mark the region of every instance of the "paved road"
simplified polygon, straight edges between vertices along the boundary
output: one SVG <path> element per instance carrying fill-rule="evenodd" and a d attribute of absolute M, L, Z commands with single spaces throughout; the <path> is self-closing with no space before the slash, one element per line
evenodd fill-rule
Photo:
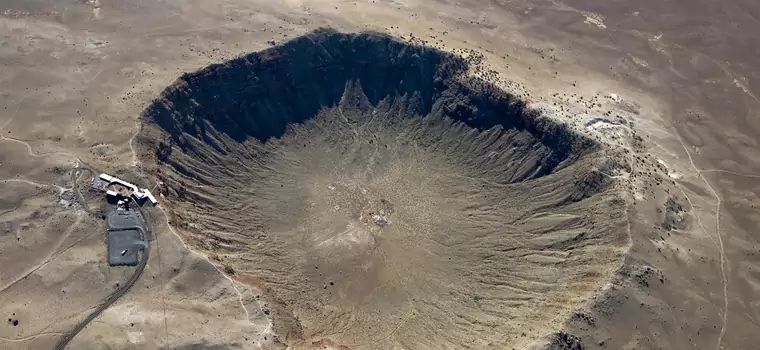
<path fill-rule="evenodd" d="M 59 341 L 55 348 L 57 350 L 61 350 L 65 349 L 72 339 L 105 310 L 112 305 L 132 287 L 141 276 L 147 264 L 149 256 L 149 240 L 152 235 L 152 226 L 145 212 L 138 206 L 139 209 L 148 230 L 146 233 L 146 245 L 139 247 L 141 254 L 141 260 L 137 266 L 133 275 L 117 290 L 102 301 L 97 308 L 78 324 Z M 85 164 L 79 164 L 72 172 L 72 179 L 74 183 L 74 192 L 78 200 L 88 213 L 95 215 L 100 214 L 92 210 L 85 201 L 78 187 L 76 180 L 79 175 L 79 172 L 85 170 L 94 175 L 95 171 Z"/>

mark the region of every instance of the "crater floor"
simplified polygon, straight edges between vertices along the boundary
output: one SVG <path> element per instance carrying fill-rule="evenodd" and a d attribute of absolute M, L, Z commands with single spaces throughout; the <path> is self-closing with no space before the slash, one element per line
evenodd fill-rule
<path fill-rule="evenodd" d="M 426 48 L 412 46 L 376 33 L 347 34 L 322 29 L 273 48 L 182 76 L 145 110 L 137 147 L 145 169 L 163 182 L 161 191 L 173 221 L 193 247 L 215 257 L 235 279 L 254 284 L 263 291 L 259 301 L 270 314 L 280 342 L 293 346 L 326 344 L 378 348 L 456 348 L 521 347 L 559 329 L 572 312 L 601 288 L 620 265 L 627 241 L 624 201 L 618 197 L 614 181 L 597 170 L 607 163 L 603 147 L 528 109 L 523 102 L 485 82 L 467 77 L 467 63 L 461 58 Z"/>

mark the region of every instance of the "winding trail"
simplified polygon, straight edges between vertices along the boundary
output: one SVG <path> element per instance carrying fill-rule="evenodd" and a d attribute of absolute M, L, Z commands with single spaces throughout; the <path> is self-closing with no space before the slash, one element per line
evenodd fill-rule
<path fill-rule="evenodd" d="M 716 232 L 720 256 L 720 267 L 723 289 L 723 301 L 724 303 L 722 317 L 722 323 L 716 346 L 717 350 L 722 349 L 722 342 L 727 329 L 728 307 L 728 280 L 725 267 L 727 260 L 725 253 L 725 249 L 720 226 L 720 218 L 722 199 L 703 175 L 703 171 L 697 167 L 687 147 L 677 129 L 673 128 L 673 134 L 677 137 L 687 156 L 692 167 L 698 176 L 705 184 L 708 189 L 714 197 L 716 201 Z M 703 229 L 705 229 L 695 211 L 695 215 Z"/>
<path fill-rule="evenodd" d="M 35 334 L 26 337 L 20 338 L 8 338 L 0 337 L 0 341 L 10 342 L 14 343 L 15 342 L 23 342 L 35 339 L 39 337 L 46 336 L 55 336 L 62 335 L 65 333 L 51 332 L 43 332 Z"/>
<path fill-rule="evenodd" d="M 134 139 L 136 138 L 140 131 L 140 125 L 141 125 L 139 120 L 138 118 L 138 123 L 137 130 L 130 138 L 127 144 L 129 148 L 132 155 L 131 161 L 131 165 L 134 167 L 139 167 L 140 163 L 138 157 L 137 158 L 137 153 L 134 147 Z"/>
<path fill-rule="evenodd" d="M 242 294 L 236 285 L 238 282 L 233 279 L 222 271 L 222 270 L 212 263 L 208 257 L 190 248 L 182 238 L 175 230 L 170 224 L 168 215 L 162 207 L 157 208 L 164 214 L 165 222 L 171 233 L 173 233 L 182 244 L 185 249 L 192 253 L 196 255 L 207 262 L 213 267 L 226 279 L 230 282 L 233 288 L 238 295 L 238 298 L 242 309 L 243 309 L 247 322 L 253 325 L 253 322 L 250 321 L 250 314 L 247 308 L 244 303 Z"/>
<path fill-rule="evenodd" d="M 83 218 L 81 212 L 76 214 L 78 216 L 73 224 L 59 237 L 54 246 L 40 264 L 37 265 L 27 270 L 10 282 L 0 286 L 0 292 L 4 291 L 19 282 L 23 280 L 41 268 L 46 265 L 56 257 L 66 251 L 68 248 L 59 251 L 60 248 L 72 232 L 79 224 Z M 27 184 L 35 187 L 50 188 L 57 188 L 61 194 L 71 189 L 60 186 L 41 183 L 21 178 L 12 178 L 10 179 L 0 179 L 1 182 L 15 182 Z"/>
<path fill-rule="evenodd" d="M 76 156 L 70 153 L 62 151 L 42 152 L 34 152 L 33 148 L 28 142 L 18 139 L 1 135 L 0 136 L 0 141 L 9 141 L 17 143 L 24 145 L 27 150 L 27 154 L 32 157 L 42 157 L 54 155 L 61 155 L 69 157 L 78 160 Z"/>
<path fill-rule="evenodd" d="M 39 187 L 53 187 L 57 189 L 62 193 L 72 189 L 68 188 L 65 188 L 61 186 L 55 185 L 46 184 L 33 181 L 21 178 L 11 178 L 7 179 L 0 179 L 0 182 L 18 182 L 27 184 L 32 186 Z"/>
<path fill-rule="evenodd" d="M 1 286 L 0 287 L 0 292 L 4 291 L 8 288 L 25 279 L 41 268 L 49 263 L 58 256 L 68 250 L 68 248 L 63 250 L 58 251 L 65 241 L 73 231 L 81 222 L 84 216 L 79 212 L 76 220 L 59 238 L 56 242 L 54 247 L 50 250 L 49 254 L 45 257 L 41 263 L 29 269 L 16 278 L 12 281 Z"/>
<path fill-rule="evenodd" d="M 702 169 L 701 172 L 714 172 L 725 173 L 743 177 L 756 178 L 760 178 L 760 175 L 758 175 L 746 173 L 735 172 L 727 170 L 719 169 Z"/>
<path fill-rule="evenodd" d="M 216 265 L 212 263 L 208 257 L 190 248 L 175 229 L 171 226 L 168 215 L 163 207 L 159 206 L 158 208 L 163 214 L 167 227 L 172 234 L 174 234 L 179 241 L 186 250 L 209 263 L 220 275 L 229 281 L 233 289 L 236 293 L 241 307 L 244 313 L 246 321 L 252 326 L 256 325 L 250 318 L 250 313 L 243 299 L 243 294 L 240 290 L 237 285 L 239 283 L 245 286 L 245 284 L 237 281 L 225 273 Z M 259 302 L 259 312 L 266 317 L 269 323 L 265 329 L 259 333 L 259 336 L 271 330 L 273 325 L 270 318 L 269 320 Z M 257 347 L 262 348 L 262 344 L 257 341 Z"/>

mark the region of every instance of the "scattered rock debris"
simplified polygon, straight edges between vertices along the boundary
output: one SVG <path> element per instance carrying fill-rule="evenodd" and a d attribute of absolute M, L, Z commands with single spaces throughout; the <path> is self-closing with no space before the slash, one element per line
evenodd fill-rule
<path fill-rule="evenodd" d="M 547 348 L 550 350 L 583 350 L 584 348 L 580 338 L 576 336 L 563 332 L 555 334 Z"/>

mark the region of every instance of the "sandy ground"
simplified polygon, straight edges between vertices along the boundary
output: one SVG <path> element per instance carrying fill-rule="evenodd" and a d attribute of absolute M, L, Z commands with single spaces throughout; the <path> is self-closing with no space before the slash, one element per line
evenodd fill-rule
<path fill-rule="evenodd" d="M 67 173 L 76 157 L 105 171 L 139 165 L 129 142 L 137 131 L 138 115 L 151 99 L 183 72 L 262 48 L 325 25 L 348 31 L 372 29 L 421 40 L 447 50 L 476 49 L 484 55 L 484 63 L 502 76 L 501 85 L 553 114 L 610 143 L 628 149 L 633 172 L 621 175 L 629 185 L 632 247 L 628 259 L 606 291 L 566 324 L 566 330 L 590 348 L 751 348 L 759 342 L 760 249 L 757 233 L 760 187 L 758 99 L 757 53 L 760 6 L 749 1 L 682 1 L 648 4 L 576 1 L 356 1 L 143 1 L 125 2 L 65 0 L 52 3 L 37 1 L 7 1 L 0 5 L 0 148 L 0 267 L 0 311 L 3 315 L 0 338 L 6 348 L 47 348 L 130 273 L 126 269 L 106 267 L 102 225 L 66 203 Z M 266 319 L 255 301 L 257 290 L 227 280 L 207 260 L 188 251 L 166 225 L 156 228 L 157 238 L 146 273 L 133 291 L 78 336 L 71 347 L 159 348 L 201 344 L 257 349 L 270 340 Z M 634 122 L 623 127 L 593 120 L 608 112 Z M 667 214 L 687 217 L 672 228 Z M 672 198 L 682 209 L 674 214 L 666 202 Z M 642 139 L 629 138 L 632 127 Z"/>

